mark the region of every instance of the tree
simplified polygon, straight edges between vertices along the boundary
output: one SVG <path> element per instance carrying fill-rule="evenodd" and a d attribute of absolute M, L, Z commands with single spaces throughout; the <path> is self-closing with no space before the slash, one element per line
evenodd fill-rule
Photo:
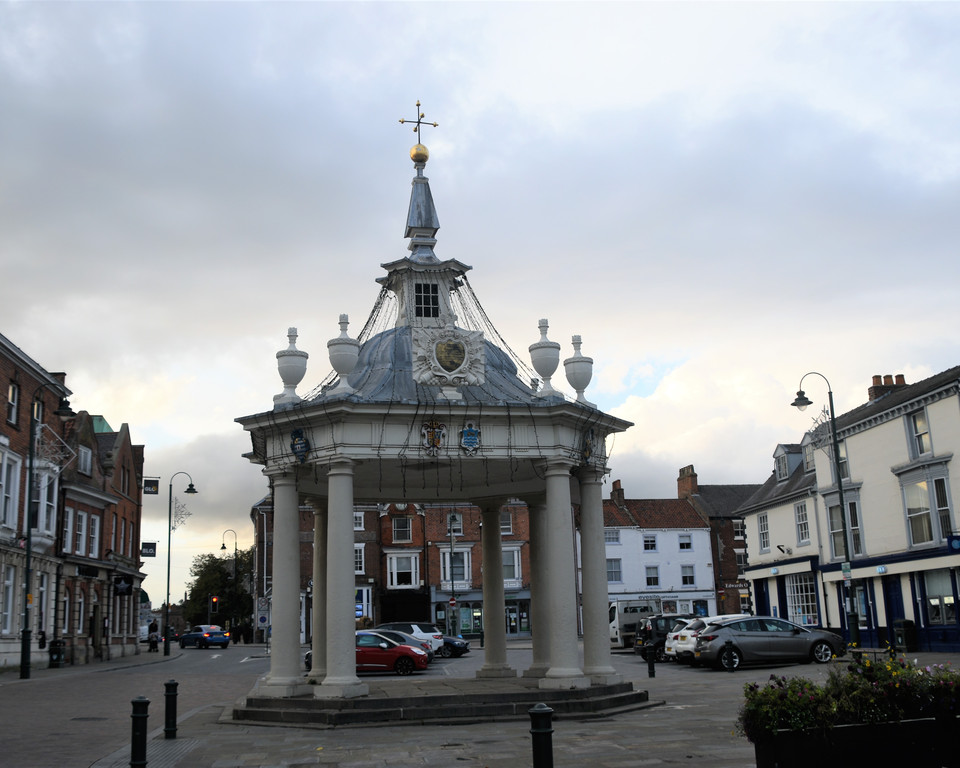
<path fill-rule="evenodd" d="M 232 551 L 220 556 L 211 553 L 196 555 L 189 573 L 194 579 L 187 584 L 188 595 L 183 607 L 184 618 L 190 624 L 215 623 L 233 628 L 252 620 L 253 600 L 249 590 L 255 549 L 239 550 L 235 564 Z M 218 596 L 219 609 L 216 616 L 208 616 L 210 596 Z"/>

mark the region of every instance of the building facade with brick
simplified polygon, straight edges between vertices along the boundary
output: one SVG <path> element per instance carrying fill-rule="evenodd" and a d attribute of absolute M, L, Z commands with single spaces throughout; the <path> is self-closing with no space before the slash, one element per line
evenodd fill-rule
<path fill-rule="evenodd" d="M 114 432 L 101 417 L 71 410 L 66 398 L 72 394 L 65 384 L 65 374 L 48 372 L 15 344 L 0 334 L 0 376 L 6 393 L 4 415 L 0 425 L 0 665 L 27 666 L 47 663 L 51 647 L 57 650 L 56 665 L 81 663 L 139 652 L 138 641 L 139 592 L 143 574 L 139 572 L 143 446 L 133 446 L 127 425 Z M 28 652 L 23 654 L 23 629 L 29 630 Z M 32 464 L 33 484 L 28 481 Z"/>

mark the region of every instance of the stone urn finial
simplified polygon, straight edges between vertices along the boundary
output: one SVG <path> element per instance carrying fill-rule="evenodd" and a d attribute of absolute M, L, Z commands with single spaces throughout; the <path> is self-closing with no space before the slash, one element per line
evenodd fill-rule
<path fill-rule="evenodd" d="M 358 341 L 349 337 L 347 333 L 349 322 L 347 313 L 339 316 L 340 335 L 327 342 L 328 354 L 331 365 L 339 376 L 339 384 L 327 394 L 349 394 L 355 392 L 354 388 L 349 385 L 347 378 L 357 365 L 360 345 Z"/>
<path fill-rule="evenodd" d="M 547 333 L 549 327 L 547 319 L 540 319 L 538 326 L 541 334 L 540 340 L 529 346 L 529 350 L 534 369 L 540 376 L 543 382 L 542 388 L 536 393 L 538 397 L 560 396 L 559 392 L 552 387 L 551 378 L 559 365 L 560 353 L 560 344 L 548 340 Z"/>
<path fill-rule="evenodd" d="M 592 378 L 593 360 L 581 354 L 581 335 L 575 335 L 571 338 L 574 349 L 574 355 L 564 360 L 564 364 L 567 381 L 577 392 L 577 402 L 595 408 L 596 406 L 585 399 L 583 392 L 589 384 Z"/>
<path fill-rule="evenodd" d="M 298 403 L 302 400 L 296 393 L 296 388 L 305 376 L 309 353 L 296 349 L 296 342 L 298 335 L 296 327 L 289 327 L 288 332 L 289 346 L 284 350 L 278 351 L 276 355 L 278 363 L 278 371 L 284 386 L 283 392 L 274 396 L 275 407 L 282 405 Z"/>

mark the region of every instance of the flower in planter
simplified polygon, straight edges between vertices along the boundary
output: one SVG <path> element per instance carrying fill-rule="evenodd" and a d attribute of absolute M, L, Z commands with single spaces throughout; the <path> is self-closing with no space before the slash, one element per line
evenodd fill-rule
<path fill-rule="evenodd" d="M 737 731 L 754 743 L 781 730 L 827 729 L 840 724 L 897 722 L 908 719 L 954 716 L 960 707 L 960 674 L 949 665 L 918 666 L 901 658 L 875 662 L 865 659 L 832 668 L 825 683 L 820 685 L 804 678 L 789 679 L 772 675 L 766 685 L 747 684 L 737 723 Z"/>

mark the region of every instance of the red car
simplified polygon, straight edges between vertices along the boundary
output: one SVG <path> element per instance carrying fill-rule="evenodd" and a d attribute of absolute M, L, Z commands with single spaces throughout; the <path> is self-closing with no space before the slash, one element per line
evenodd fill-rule
<path fill-rule="evenodd" d="M 428 663 L 428 654 L 423 650 L 416 647 L 400 644 L 375 632 L 360 631 L 356 632 L 356 672 L 375 672 L 394 671 L 399 675 L 409 675 L 415 670 L 426 670 Z"/>

